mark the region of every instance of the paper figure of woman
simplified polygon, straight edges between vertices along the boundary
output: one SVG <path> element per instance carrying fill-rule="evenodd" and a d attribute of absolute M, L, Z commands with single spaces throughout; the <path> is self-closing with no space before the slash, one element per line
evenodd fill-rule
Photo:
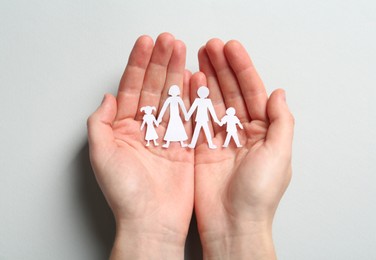
<path fill-rule="evenodd" d="M 164 138 L 164 140 L 167 142 L 161 147 L 168 148 L 171 142 L 180 142 L 182 148 L 188 145 L 184 143 L 188 138 L 182 120 L 180 117 L 179 108 L 180 108 L 186 117 L 187 112 L 185 107 L 183 101 L 180 96 L 180 88 L 176 85 L 172 85 L 167 93 L 171 96 L 166 99 L 159 114 L 157 122 L 160 123 L 168 107 L 169 107 L 169 119 L 166 132 Z"/>

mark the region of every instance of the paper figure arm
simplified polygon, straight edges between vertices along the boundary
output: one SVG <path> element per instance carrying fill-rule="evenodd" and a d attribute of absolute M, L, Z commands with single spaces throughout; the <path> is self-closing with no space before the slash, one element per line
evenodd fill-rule
<path fill-rule="evenodd" d="M 144 127 L 146 121 L 144 119 L 141 125 L 140 129 L 141 131 Z"/>
<path fill-rule="evenodd" d="M 208 109 L 214 121 L 215 122 L 219 125 L 222 126 L 222 124 L 217 117 L 217 115 L 216 114 L 212 103 L 211 100 L 209 100 L 208 105 Z"/>
<path fill-rule="evenodd" d="M 240 121 L 238 121 L 238 126 L 239 124 L 240 129 L 244 129 L 244 128 Z"/>
<path fill-rule="evenodd" d="M 162 119 L 165 112 L 170 102 L 170 98 L 167 98 L 162 107 L 157 120 L 158 124 L 162 122 Z"/>
<path fill-rule="evenodd" d="M 184 103 L 182 99 L 180 99 L 179 98 L 178 103 L 180 106 L 183 113 L 185 119 L 187 116 L 187 111 L 185 107 Z"/>
<path fill-rule="evenodd" d="M 240 129 L 244 129 L 244 128 L 240 121 L 238 117 L 234 116 L 235 122 L 235 126 L 237 124 L 238 125 Z"/>
<path fill-rule="evenodd" d="M 196 98 L 189 110 L 185 117 L 185 120 L 188 121 L 197 107 L 198 106 L 197 101 L 197 100 Z"/>
<path fill-rule="evenodd" d="M 159 125 L 159 123 L 155 118 L 154 116 L 153 120 L 154 124 L 158 127 Z"/>
<path fill-rule="evenodd" d="M 227 120 L 227 116 L 226 115 L 221 119 L 220 124 L 221 122 L 221 126 L 225 124 Z"/>

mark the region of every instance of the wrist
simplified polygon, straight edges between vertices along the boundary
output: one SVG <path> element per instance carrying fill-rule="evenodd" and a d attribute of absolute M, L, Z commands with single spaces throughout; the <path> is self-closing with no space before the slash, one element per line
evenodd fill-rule
<path fill-rule="evenodd" d="M 184 259 L 184 245 L 186 236 L 179 234 L 167 229 L 159 229 L 155 227 L 148 229 L 140 223 L 133 225 L 117 225 L 116 235 L 110 258 L 111 260 L 126 259 L 133 259 L 137 260 L 148 259 Z"/>
<path fill-rule="evenodd" d="M 242 223 L 242 225 L 231 226 L 231 228 L 225 229 L 229 231 L 200 233 L 200 237 L 202 241 L 204 260 L 223 260 L 228 259 L 247 260 L 251 260 L 255 259 L 260 260 L 272 260 L 276 259 L 273 241 L 271 224 L 263 223 Z"/>

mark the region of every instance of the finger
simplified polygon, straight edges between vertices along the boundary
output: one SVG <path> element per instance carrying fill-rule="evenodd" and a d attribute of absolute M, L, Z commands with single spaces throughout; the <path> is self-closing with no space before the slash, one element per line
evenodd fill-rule
<path fill-rule="evenodd" d="M 238 41 L 232 40 L 227 43 L 224 47 L 224 52 L 227 59 L 232 69 L 236 76 L 237 80 L 239 84 L 250 116 L 252 120 L 261 120 L 267 122 L 266 106 L 268 98 L 264 85 L 255 68 L 246 50 Z"/>
<path fill-rule="evenodd" d="M 117 120 L 127 118 L 134 118 L 138 109 L 138 104 L 146 70 L 149 63 L 153 48 L 153 40 L 148 36 L 140 36 L 137 40 L 130 54 L 127 65 L 121 79 L 118 91 L 117 97 L 118 107 L 118 111 L 116 117 Z"/>
<path fill-rule="evenodd" d="M 212 101 L 214 107 L 217 114 L 218 118 L 222 118 L 225 114 L 226 107 L 224 102 L 215 71 L 211 63 L 209 58 L 205 47 L 202 47 L 198 53 L 199 65 L 200 71 L 204 73 L 206 77 L 207 81 L 208 87 L 210 91 L 209 97 Z M 213 125 L 214 130 L 215 134 L 221 130 L 220 126 L 215 123 Z"/>
<path fill-rule="evenodd" d="M 228 107 L 233 107 L 236 109 L 238 118 L 243 122 L 248 122 L 250 118 L 239 86 L 237 80 L 233 71 L 226 59 L 224 52 L 224 44 L 221 40 L 217 39 L 212 39 L 206 44 L 206 48 L 210 61 L 214 68 L 218 79 L 219 85 L 227 108 Z"/>
<path fill-rule="evenodd" d="M 196 72 L 191 76 L 190 85 L 190 89 L 189 93 L 190 97 L 190 102 L 191 104 L 196 100 L 194 99 L 198 98 L 197 91 L 200 86 L 206 86 L 207 84 L 207 80 L 206 75 L 202 72 Z"/>
<path fill-rule="evenodd" d="M 186 48 L 184 43 L 180 40 L 176 40 L 174 44 L 174 48 L 168 65 L 165 83 L 160 99 L 159 107 L 158 112 L 160 110 L 168 96 L 168 91 L 172 85 L 177 85 L 180 89 L 180 93 L 183 93 L 183 85 L 185 69 L 186 55 Z M 163 116 L 164 121 L 168 120 L 169 116 L 169 111 L 166 111 L 164 118 Z"/>
<path fill-rule="evenodd" d="M 279 151 L 283 151 L 287 155 L 291 155 L 291 148 L 293 136 L 294 123 L 294 119 L 288 108 L 285 98 L 285 93 L 283 89 L 278 89 L 273 92 L 270 97 L 267 104 L 267 112 L 270 122 L 266 138 L 266 143 L 271 145 Z"/>
<path fill-rule="evenodd" d="M 108 151 L 109 148 L 114 145 L 114 137 L 112 128 L 112 124 L 114 120 L 116 115 L 117 107 L 116 98 L 110 94 L 106 94 L 101 104 L 97 110 L 89 117 L 87 121 L 88 133 L 88 139 L 91 151 L 99 152 L 103 152 Z"/>
<path fill-rule="evenodd" d="M 186 48 L 185 44 L 181 41 L 180 40 L 176 40 L 174 44 L 174 48 L 173 51 L 168 67 L 166 79 L 164 89 L 162 93 L 162 95 L 161 102 L 162 104 L 167 97 L 168 89 L 173 85 L 178 85 L 180 88 L 182 94 L 183 92 L 183 85 L 185 69 L 186 57 Z"/>
<path fill-rule="evenodd" d="M 192 74 L 189 70 L 185 70 L 184 75 L 184 81 L 183 85 L 182 98 L 187 109 L 188 110 L 190 106 L 191 102 L 190 97 L 190 83 L 192 75 Z"/>
<path fill-rule="evenodd" d="M 168 65 L 170 61 L 174 46 L 175 39 L 171 34 L 167 33 L 162 33 L 157 39 L 153 51 L 150 62 L 147 68 L 139 102 L 139 107 L 148 106 L 154 106 L 158 108 L 159 106 L 161 94 L 165 84 L 166 76 Z M 136 119 L 142 119 L 142 115 L 139 111 L 136 116 Z"/>
<path fill-rule="evenodd" d="M 183 88 L 182 93 L 182 97 L 186 111 L 188 111 L 190 107 L 190 86 L 189 86 L 192 75 L 192 74 L 189 70 L 185 70 L 184 75 Z M 192 125 L 191 121 L 186 122 L 184 119 L 184 115 L 183 118 L 183 120 L 188 137 L 189 136 L 191 136 L 192 132 Z"/>

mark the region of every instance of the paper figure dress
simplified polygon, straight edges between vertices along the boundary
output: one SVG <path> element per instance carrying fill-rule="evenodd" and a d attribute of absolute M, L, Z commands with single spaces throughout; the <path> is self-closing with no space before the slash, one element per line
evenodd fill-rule
<path fill-rule="evenodd" d="M 159 124 L 160 123 L 168 107 L 169 107 L 169 119 L 166 131 L 164 138 L 163 139 L 167 142 L 163 145 L 164 149 L 169 147 L 170 142 L 180 142 L 182 148 L 188 145 L 184 143 L 188 138 L 182 120 L 180 116 L 180 108 L 185 116 L 187 114 L 186 109 L 182 100 L 180 96 L 180 89 L 176 84 L 170 87 L 168 94 L 171 96 L 166 99 L 163 105 L 157 120 Z"/>
<path fill-rule="evenodd" d="M 143 117 L 143 121 L 141 125 L 141 130 L 142 130 L 146 124 L 146 128 L 145 139 L 147 141 L 146 146 L 148 146 L 150 145 L 150 141 L 153 140 L 155 146 L 158 146 L 158 144 L 156 140 L 158 139 L 158 135 L 153 125 L 158 126 L 159 124 L 152 113 L 153 109 L 155 112 L 157 108 L 149 106 L 144 106 L 146 107 L 142 107 L 140 111 L 143 112 L 144 110 L 145 114 Z"/>

